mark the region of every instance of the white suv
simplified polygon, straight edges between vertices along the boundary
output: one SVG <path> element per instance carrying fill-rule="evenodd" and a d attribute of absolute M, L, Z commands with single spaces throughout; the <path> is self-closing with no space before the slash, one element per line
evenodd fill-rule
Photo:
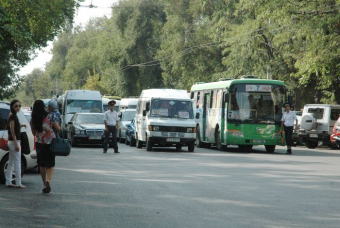
<path fill-rule="evenodd" d="M 22 153 L 21 163 L 22 169 L 22 176 L 24 171 L 30 169 L 37 167 L 37 159 L 36 152 L 34 148 L 34 137 L 32 133 L 31 128 L 29 123 L 25 117 L 23 112 L 21 111 L 17 114 L 21 124 L 26 124 L 27 128 L 21 128 L 21 134 L 28 137 L 22 137 L 21 141 L 22 145 L 28 145 L 29 148 L 22 146 L 22 152 L 26 151 L 30 153 L 28 154 Z M 5 128 L 7 124 L 7 120 L 10 112 L 10 102 L 0 101 L 0 137 L 4 136 L 3 137 L 4 139 L 8 139 L 8 132 Z M 5 175 L 8 163 L 8 151 L 3 151 L 5 150 L 0 149 L 0 183 L 5 183 Z M 24 142 L 24 140 L 28 140 L 28 142 Z"/>
<path fill-rule="evenodd" d="M 306 104 L 303 111 L 300 128 L 299 136 L 303 141 L 307 147 L 313 149 L 321 145 L 325 145 L 333 147 L 330 141 L 330 136 L 332 133 L 334 125 L 338 118 L 340 113 L 340 105 L 315 104 Z"/>

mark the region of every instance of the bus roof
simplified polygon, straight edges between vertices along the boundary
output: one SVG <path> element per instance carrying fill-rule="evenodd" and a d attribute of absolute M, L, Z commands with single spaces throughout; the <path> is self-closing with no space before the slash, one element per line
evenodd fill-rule
<path fill-rule="evenodd" d="M 191 91 L 197 91 L 209 89 L 218 89 L 222 88 L 226 89 L 230 87 L 231 85 L 236 84 L 248 84 L 246 83 L 255 84 L 268 84 L 285 85 L 284 81 L 265 79 L 232 79 L 230 80 L 220 81 L 216 82 L 204 83 L 200 82 L 199 84 L 196 84 L 191 87 Z"/>

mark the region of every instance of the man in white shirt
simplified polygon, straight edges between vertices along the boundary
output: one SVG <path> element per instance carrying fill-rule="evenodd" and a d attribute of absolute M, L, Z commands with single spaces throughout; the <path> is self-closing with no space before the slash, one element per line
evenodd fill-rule
<path fill-rule="evenodd" d="M 292 141 L 292 137 L 294 126 L 294 122 L 296 121 L 295 133 L 297 128 L 298 122 L 297 118 L 296 113 L 290 110 L 290 104 L 288 103 L 284 103 L 285 111 L 282 116 L 281 121 L 281 134 L 282 132 L 282 128 L 284 124 L 285 137 L 286 139 L 287 149 L 287 153 L 285 154 L 291 154 L 292 152 L 291 148 L 293 143 Z"/>
<path fill-rule="evenodd" d="M 115 110 L 114 112 L 114 105 L 117 103 L 113 100 L 112 100 L 108 102 L 109 106 L 109 110 L 108 110 L 104 113 L 105 133 L 105 137 L 103 145 L 103 153 L 106 153 L 108 149 L 109 137 L 109 136 L 112 132 L 113 140 L 113 145 L 114 153 L 119 153 L 118 150 L 116 133 L 118 129 L 119 119 L 118 114 Z"/>

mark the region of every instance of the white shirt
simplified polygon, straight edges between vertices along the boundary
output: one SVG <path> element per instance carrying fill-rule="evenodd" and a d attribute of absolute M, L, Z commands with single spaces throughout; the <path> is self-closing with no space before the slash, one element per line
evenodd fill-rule
<path fill-rule="evenodd" d="M 104 119 L 106 122 L 108 126 L 116 126 L 116 122 L 120 120 L 119 116 L 118 118 L 118 113 L 115 111 L 112 112 L 109 110 L 105 112 L 104 115 Z"/>
<path fill-rule="evenodd" d="M 288 127 L 293 126 L 294 126 L 295 120 L 297 120 L 297 117 L 295 113 L 296 112 L 290 111 L 288 113 L 285 111 L 282 116 L 282 117 L 281 121 L 285 123 L 283 124 Z"/>

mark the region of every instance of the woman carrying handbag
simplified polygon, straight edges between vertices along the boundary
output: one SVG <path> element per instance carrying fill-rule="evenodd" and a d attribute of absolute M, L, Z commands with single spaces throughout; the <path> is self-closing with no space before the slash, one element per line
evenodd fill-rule
<path fill-rule="evenodd" d="M 54 128 L 58 131 L 60 131 L 60 127 L 57 121 L 52 122 L 52 115 L 47 113 L 45 110 L 45 106 L 42 100 L 36 100 L 33 106 L 31 124 L 32 131 L 36 138 L 35 137 L 38 164 L 43 183 L 43 188 L 42 193 L 51 193 L 51 183 L 55 165 L 55 156 L 50 149 L 51 144 L 54 137 L 56 137 L 54 132 L 52 128 Z"/>

